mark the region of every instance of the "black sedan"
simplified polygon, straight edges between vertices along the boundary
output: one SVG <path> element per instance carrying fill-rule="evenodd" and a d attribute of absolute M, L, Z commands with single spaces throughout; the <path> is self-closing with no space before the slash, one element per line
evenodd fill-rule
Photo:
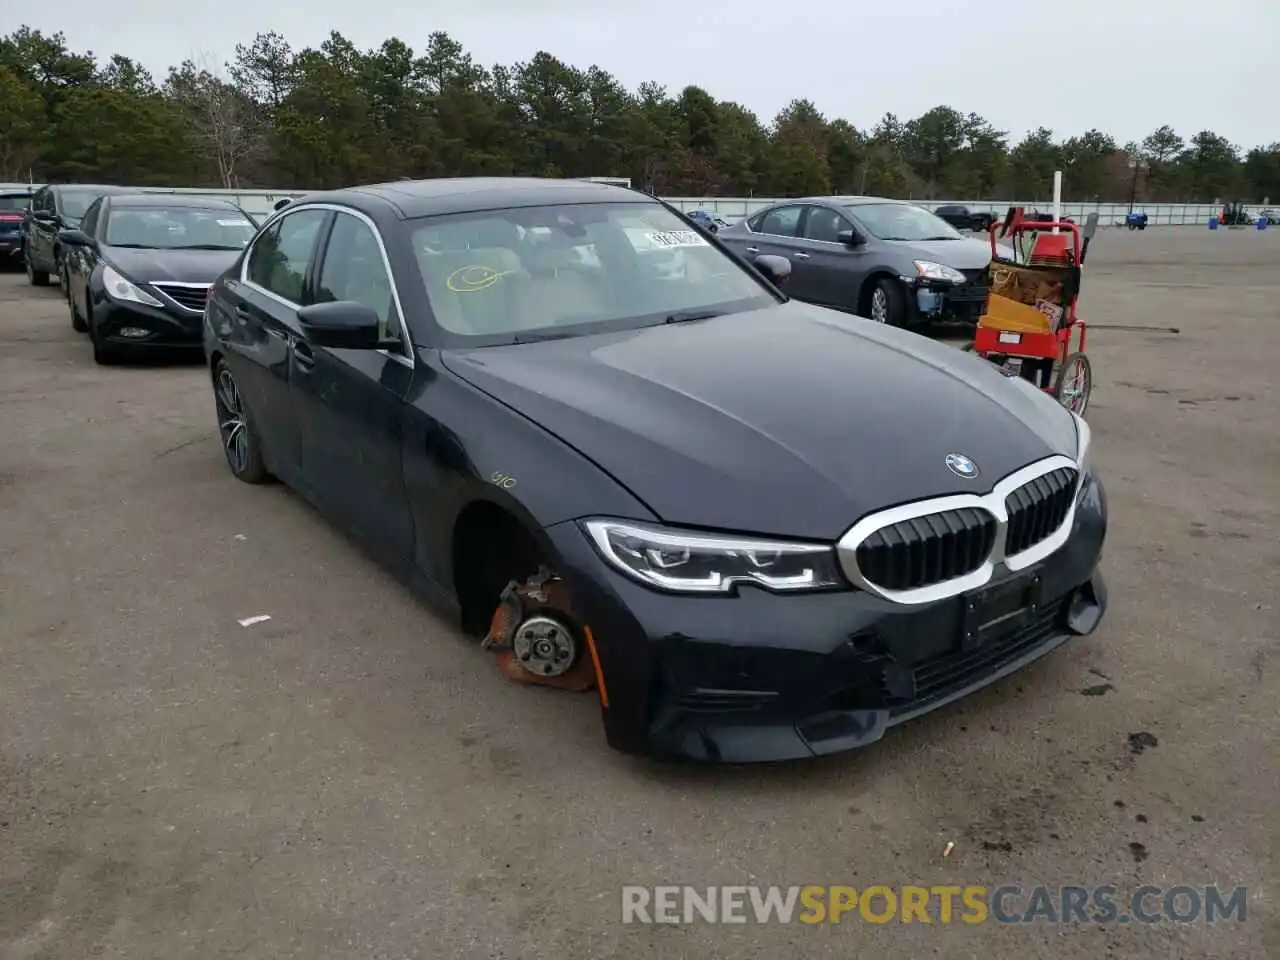
<path fill-rule="evenodd" d="M 273 216 L 211 293 L 204 334 L 214 404 L 229 467 L 244 482 L 283 479 L 462 623 L 514 679 L 598 692 L 608 742 L 625 751 L 729 762 L 773 760 L 829 753 L 877 741 L 887 728 L 986 685 L 1097 626 L 1108 602 L 1098 566 L 1107 524 L 1105 492 L 1089 460 L 1090 428 L 1041 392 L 981 360 L 901 330 L 788 299 L 777 286 L 786 262 L 739 260 L 660 201 L 625 189 L 578 181 L 481 179 L 386 184 L 304 196 Z M 683 253 L 684 270 L 664 270 L 645 253 L 658 246 Z"/>
<path fill-rule="evenodd" d="M 201 348 L 202 318 L 209 289 L 217 277 L 233 265 L 257 227 L 248 215 L 232 202 L 216 198 L 162 194 L 153 195 L 128 193 L 103 195 L 88 208 L 79 229 L 62 231 L 57 238 L 63 250 L 70 321 L 76 330 L 90 333 L 96 362 L 106 364 L 155 348 Z"/>

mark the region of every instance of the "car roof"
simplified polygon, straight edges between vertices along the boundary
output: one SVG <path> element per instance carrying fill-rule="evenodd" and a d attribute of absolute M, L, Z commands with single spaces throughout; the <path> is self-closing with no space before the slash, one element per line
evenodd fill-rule
<path fill-rule="evenodd" d="M 178 194 L 161 194 L 128 193 L 111 195 L 111 206 L 123 208 L 160 208 L 171 209 L 181 207 L 204 209 L 216 208 L 237 211 L 241 210 L 235 202 L 221 197 Z"/>
<path fill-rule="evenodd" d="M 402 220 L 452 213 L 576 203 L 622 203 L 653 204 L 659 202 L 650 196 L 627 188 L 588 181 L 568 179 L 507 177 L 476 177 L 472 178 L 446 178 L 388 182 L 309 194 L 298 198 L 283 209 L 289 211 L 308 203 L 333 202 L 365 210 L 372 205 L 389 206 Z"/>
<path fill-rule="evenodd" d="M 818 202 L 833 203 L 848 206 L 852 206 L 872 204 L 898 204 L 911 205 L 909 202 L 891 198 L 863 196 L 836 195 L 838 196 L 819 196 L 803 198 L 798 202 Z"/>

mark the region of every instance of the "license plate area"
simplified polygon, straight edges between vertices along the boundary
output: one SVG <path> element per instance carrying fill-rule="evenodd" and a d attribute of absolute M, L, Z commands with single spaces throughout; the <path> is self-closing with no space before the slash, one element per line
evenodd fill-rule
<path fill-rule="evenodd" d="M 971 651 L 979 648 L 994 637 L 1006 635 L 1023 627 L 1035 616 L 1041 605 L 1041 580 L 1037 573 L 1009 579 L 965 596 L 960 643 L 961 650 Z"/>

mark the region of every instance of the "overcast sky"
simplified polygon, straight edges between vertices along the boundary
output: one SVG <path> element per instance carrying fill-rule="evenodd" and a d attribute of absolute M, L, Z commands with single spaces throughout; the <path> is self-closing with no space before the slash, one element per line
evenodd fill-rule
<path fill-rule="evenodd" d="M 318 44 L 334 29 L 365 49 L 395 35 L 418 50 L 436 29 L 452 34 L 481 64 L 515 63 L 543 48 L 575 67 L 598 64 L 633 89 L 644 80 L 658 81 L 674 92 L 691 83 L 749 107 L 767 123 L 792 97 L 810 97 L 825 114 L 868 128 L 887 110 L 909 119 L 940 103 L 981 114 L 1015 137 L 1041 124 L 1066 137 L 1097 126 L 1124 144 L 1167 122 L 1187 137 L 1207 127 L 1246 147 L 1280 140 L 1280 0 L 1025 0 L 1019 4 L 1001 0 L 671 0 L 479 0 L 392 2 L 349 0 L 179 2 L 175 0 L 67 0 L 43 6 L 0 0 L 6 31 L 22 21 L 48 32 L 63 30 L 72 48 L 131 55 L 163 79 L 169 64 L 204 53 L 218 63 L 231 58 L 236 42 L 249 42 L 257 32 L 278 31 L 297 49 Z"/>

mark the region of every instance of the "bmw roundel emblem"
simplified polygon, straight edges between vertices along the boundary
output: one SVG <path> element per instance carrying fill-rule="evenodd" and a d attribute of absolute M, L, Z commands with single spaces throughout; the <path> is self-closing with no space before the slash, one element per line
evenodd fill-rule
<path fill-rule="evenodd" d="M 950 453 L 945 458 L 945 463 L 949 470 L 957 476 L 963 479 L 972 479 L 978 476 L 979 471 L 975 462 L 966 455 L 955 453 Z"/>

